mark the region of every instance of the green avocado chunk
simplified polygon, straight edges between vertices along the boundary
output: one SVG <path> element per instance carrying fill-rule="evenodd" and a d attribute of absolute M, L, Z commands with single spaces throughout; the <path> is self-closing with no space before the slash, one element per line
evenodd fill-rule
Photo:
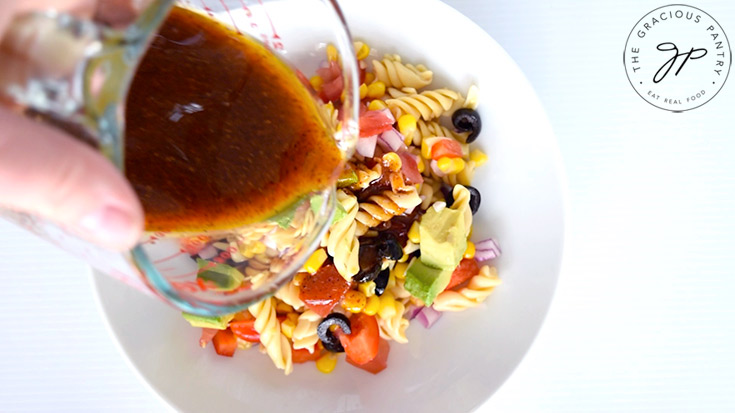
<path fill-rule="evenodd" d="M 407 268 L 405 279 L 404 288 L 415 297 L 421 299 L 427 306 L 431 305 L 438 294 L 444 290 L 450 281 L 454 269 L 441 269 L 426 265 L 420 259 L 416 259 Z"/>
<path fill-rule="evenodd" d="M 240 271 L 235 268 L 225 264 L 208 262 L 208 261 L 198 258 L 197 263 L 200 268 L 196 278 L 212 283 L 216 286 L 216 290 L 223 291 L 230 291 L 239 287 L 245 279 L 244 275 Z"/>
<path fill-rule="evenodd" d="M 419 227 L 421 261 L 431 267 L 443 269 L 454 269 L 460 262 L 467 246 L 464 212 L 445 207 L 438 212 L 435 207 L 430 207 L 420 220 Z"/>
<path fill-rule="evenodd" d="M 194 327 L 209 328 L 223 330 L 227 328 L 228 324 L 234 316 L 234 314 L 223 315 L 217 316 L 204 316 L 196 315 L 184 312 L 182 314 L 185 319 Z"/>

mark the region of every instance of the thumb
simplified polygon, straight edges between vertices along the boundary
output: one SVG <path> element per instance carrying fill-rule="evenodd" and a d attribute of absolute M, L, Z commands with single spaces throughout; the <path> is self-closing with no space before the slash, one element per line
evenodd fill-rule
<path fill-rule="evenodd" d="M 133 246 L 140 236 L 143 225 L 143 213 L 142 208 L 132 187 L 117 169 L 97 151 L 60 131 L 27 118 L 18 116 L 0 106 L 0 205 L 46 218 L 89 240 L 105 247 L 120 250 Z"/>

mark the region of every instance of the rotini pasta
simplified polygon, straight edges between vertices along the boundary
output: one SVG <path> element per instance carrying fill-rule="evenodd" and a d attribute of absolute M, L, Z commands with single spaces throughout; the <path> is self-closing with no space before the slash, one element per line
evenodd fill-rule
<path fill-rule="evenodd" d="M 454 201 L 450 208 L 463 212 L 464 217 L 465 227 L 465 236 L 468 236 L 472 225 L 473 216 L 470 207 L 470 198 L 471 196 L 469 190 L 465 187 L 461 185 L 455 185 L 452 192 Z"/>
<path fill-rule="evenodd" d="M 386 103 L 395 118 L 399 118 L 402 114 L 410 114 L 418 119 L 421 118 L 428 121 L 436 118 L 446 111 L 448 111 L 457 101 L 463 98 L 458 92 L 444 88 L 426 91 L 417 94 L 404 96 L 393 99 L 386 100 Z"/>
<path fill-rule="evenodd" d="M 297 311 L 303 308 L 304 304 L 299 295 L 300 290 L 294 279 L 293 279 L 276 291 L 274 297 L 294 308 Z"/>
<path fill-rule="evenodd" d="M 292 340 L 294 349 L 305 349 L 313 354 L 315 345 L 319 340 L 316 329 L 322 318 L 312 310 L 308 310 L 299 315 L 297 323 L 293 332 Z"/>
<path fill-rule="evenodd" d="M 400 57 L 396 55 L 386 55 L 381 61 L 373 60 L 373 69 L 376 79 L 383 82 L 388 87 L 393 87 L 398 88 L 409 87 L 419 89 L 429 85 L 432 81 L 433 77 L 433 73 L 421 65 L 417 66 L 402 63 Z"/>
<path fill-rule="evenodd" d="M 356 233 L 359 235 L 365 234 L 369 228 L 373 228 L 379 224 L 405 212 L 406 210 L 414 208 L 420 204 L 421 200 L 415 187 L 409 186 L 406 191 L 396 192 L 390 191 L 384 191 L 382 194 L 371 196 L 368 201 L 359 204 L 359 210 L 356 215 L 357 229 Z"/>
<path fill-rule="evenodd" d="M 356 197 L 343 191 L 337 191 L 337 200 L 342 206 L 346 212 L 346 216 L 331 226 L 325 238 L 328 254 L 333 257 L 334 264 L 339 273 L 348 281 L 359 271 L 359 264 L 358 260 L 359 244 L 356 233 L 357 225 L 355 221 L 359 208 Z"/>
<path fill-rule="evenodd" d="M 433 307 L 439 311 L 461 311 L 478 305 L 482 302 L 491 294 L 495 287 L 501 284 L 496 268 L 485 265 L 481 268 L 479 273 L 470 279 L 468 286 L 457 291 L 450 290 L 440 293 L 434 300 Z"/>
<path fill-rule="evenodd" d="M 404 304 L 394 298 L 391 293 L 385 293 L 381 298 L 381 308 L 378 314 L 378 323 L 380 330 L 380 334 L 384 339 L 393 340 L 400 343 L 404 343 L 408 342 L 405 332 L 410 322 L 403 317 L 405 310 Z"/>
<path fill-rule="evenodd" d="M 281 332 L 280 324 L 276 317 L 276 298 L 268 298 L 250 306 L 248 310 L 255 318 L 254 328 L 259 333 L 261 342 L 266 352 L 272 360 L 277 368 L 284 370 L 285 374 L 290 374 L 292 370 L 292 360 L 291 345 L 288 339 Z"/>

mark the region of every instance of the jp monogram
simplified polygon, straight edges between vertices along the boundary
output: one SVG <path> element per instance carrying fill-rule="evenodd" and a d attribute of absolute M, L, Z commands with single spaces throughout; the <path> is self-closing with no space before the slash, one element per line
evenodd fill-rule
<path fill-rule="evenodd" d="M 663 6 L 648 13 L 636 24 L 627 39 L 624 54 L 624 63 L 627 76 L 634 90 L 646 101 L 656 107 L 675 112 L 682 112 L 699 107 L 711 100 L 723 87 L 728 76 L 731 65 L 731 49 L 724 31 L 714 18 L 700 9 L 691 6 L 678 4 Z"/>

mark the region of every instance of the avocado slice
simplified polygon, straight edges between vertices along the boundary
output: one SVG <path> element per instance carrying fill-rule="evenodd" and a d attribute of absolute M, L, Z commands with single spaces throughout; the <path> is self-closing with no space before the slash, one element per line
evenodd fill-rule
<path fill-rule="evenodd" d="M 433 267 L 426 264 L 419 259 L 415 259 L 407 268 L 405 279 L 404 288 L 415 297 L 420 299 L 428 306 L 432 304 L 437 295 L 445 289 L 449 282 L 454 268 L 442 269 Z"/>
<path fill-rule="evenodd" d="M 461 260 L 467 246 L 464 212 L 448 208 L 438 209 L 431 206 L 420 220 L 419 227 L 421 261 L 428 266 L 443 269 L 454 269 Z"/>
<path fill-rule="evenodd" d="M 193 327 L 210 328 L 214 329 L 223 330 L 227 328 L 228 324 L 233 318 L 235 314 L 231 314 L 216 316 L 204 316 L 196 315 L 184 312 L 182 315 Z"/>
<path fill-rule="evenodd" d="M 199 271 L 196 278 L 213 283 L 218 291 L 229 291 L 239 287 L 245 279 L 244 275 L 237 269 L 228 265 L 219 263 L 217 264 L 198 258 L 197 263 L 199 267 Z"/>

